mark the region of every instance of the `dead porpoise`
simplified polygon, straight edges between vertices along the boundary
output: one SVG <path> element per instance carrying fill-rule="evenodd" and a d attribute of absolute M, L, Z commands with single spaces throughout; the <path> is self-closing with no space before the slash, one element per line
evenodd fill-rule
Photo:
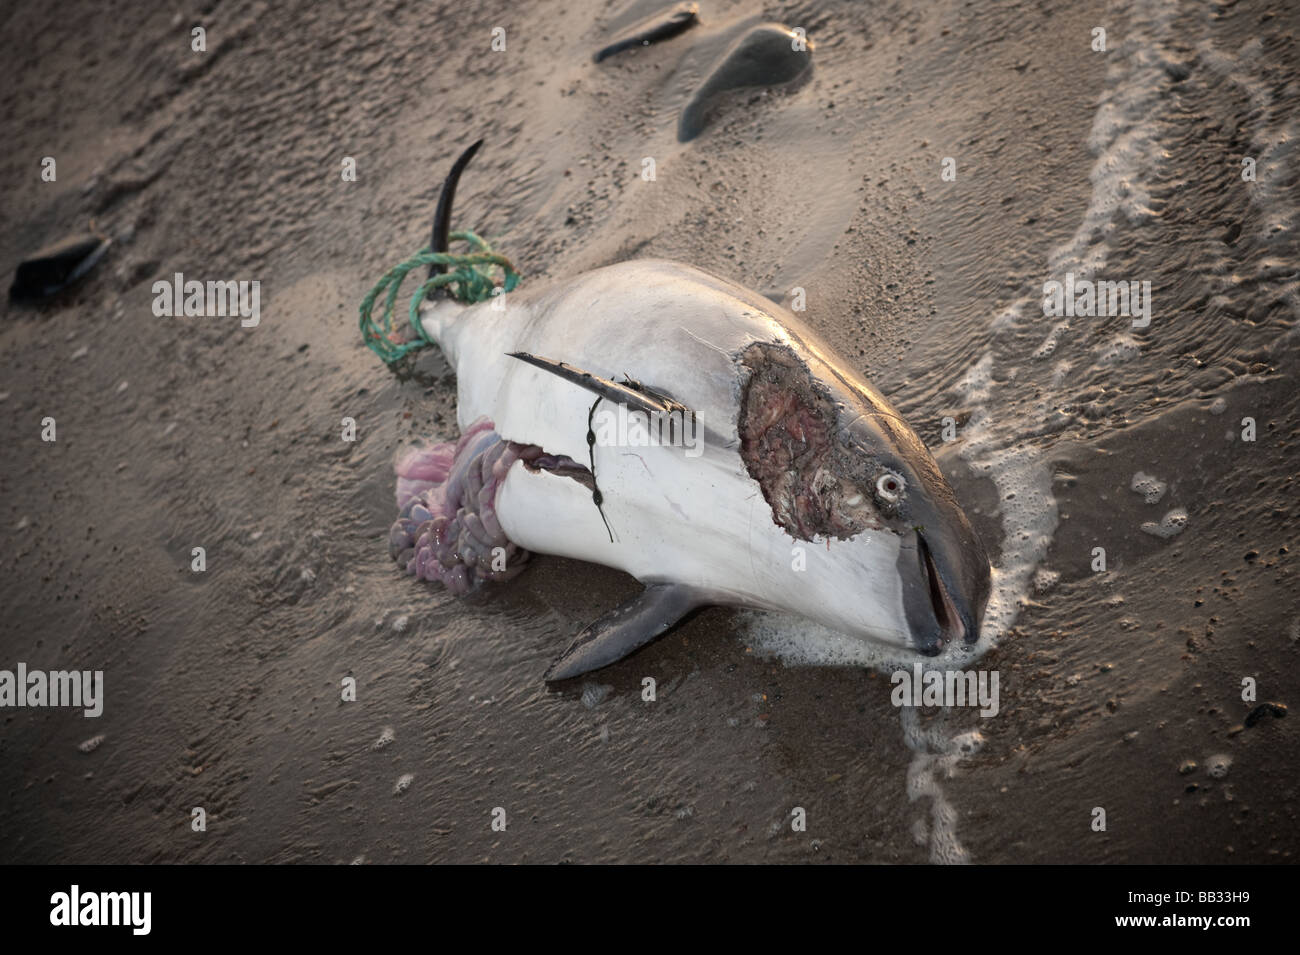
<path fill-rule="evenodd" d="M 586 627 L 546 673 L 549 681 L 569 678 L 620 660 L 703 605 L 729 605 L 794 613 L 858 639 L 925 656 L 936 656 L 948 644 L 975 644 L 991 587 L 988 555 L 923 442 L 880 393 L 791 313 L 758 294 L 687 264 L 637 259 L 467 306 L 440 295 L 422 303 L 418 319 L 457 372 L 460 439 L 454 443 L 407 449 L 396 460 L 398 517 L 390 536 L 391 553 L 406 571 L 464 594 L 486 580 L 505 580 L 518 573 L 531 550 L 599 563 L 627 572 L 646 585 L 643 592 Z M 435 220 L 432 249 L 445 252 L 455 183 L 478 143 L 458 159 L 445 184 Z"/>

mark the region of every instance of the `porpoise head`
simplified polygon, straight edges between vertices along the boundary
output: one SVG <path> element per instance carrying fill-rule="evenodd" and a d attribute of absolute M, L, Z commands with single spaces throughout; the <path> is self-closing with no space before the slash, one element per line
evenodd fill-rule
<path fill-rule="evenodd" d="M 860 568 L 861 574 L 897 576 L 891 588 L 874 579 L 871 598 L 855 609 L 853 593 L 824 594 L 825 611 L 818 615 L 859 636 L 933 656 L 952 643 L 976 644 L 991 585 L 988 554 L 924 443 L 885 398 L 852 371 L 836 364 L 832 353 L 811 343 L 811 333 L 795 331 L 787 343 L 753 343 L 741 357 L 750 374 L 744 385 L 738 424 L 742 459 L 772 508 L 773 521 L 798 540 L 834 542 L 834 561 Z M 847 578 L 836 575 L 830 585 L 843 589 Z"/>

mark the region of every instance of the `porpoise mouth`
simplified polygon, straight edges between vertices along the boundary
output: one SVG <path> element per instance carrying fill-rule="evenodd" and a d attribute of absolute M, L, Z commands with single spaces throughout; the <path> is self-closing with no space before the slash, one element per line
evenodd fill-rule
<path fill-rule="evenodd" d="M 926 579 L 930 601 L 940 631 L 941 639 L 933 652 L 938 653 L 942 646 L 963 639 L 966 633 L 966 627 L 937 570 L 924 535 L 917 533 L 919 559 L 922 571 Z"/>

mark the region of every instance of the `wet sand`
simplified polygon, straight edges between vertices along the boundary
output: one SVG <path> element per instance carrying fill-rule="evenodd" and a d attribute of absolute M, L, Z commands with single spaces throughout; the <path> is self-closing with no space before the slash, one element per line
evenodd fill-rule
<path fill-rule="evenodd" d="M 1276 4 L 701 4 L 700 27 L 595 65 L 591 56 L 655 3 L 219 4 L 161 16 L 128 4 L 18 4 L 3 34 L 4 264 L 92 223 L 115 242 L 84 282 L 39 308 L 2 305 L 0 667 L 103 669 L 108 699 L 98 720 L 64 709 L 0 709 L 0 860 L 11 862 L 535 862 L 662 861 L 1293 862 L 1298 847 L 1296 715 L 1244 727 L 1243 677 L 1257 680 L 1260 702 L 1300 700 L 1300 602 L 1294 581 L 1297 441 L 1297 15 Z M 434 352 L 399 380 L 360 343 L 356 305 L 383 270 L 425 243 L 440 180 L 456 153 L 482 135 L 488 141 L 458 191 L 456 224 L 486 234 L 534 284 L 636 256 L 688 261 L 777 298 L 808 289 L 807 319 L 900 408 L 942 461 L 998 567 L 990 650 L 977 666 L 1001 673 L 1000 715 L 934 711 L 901 721 L 886 678 L 859 667 L 793 664 L 820 651 L 813 627 L 710 608 L 639 653 L 573 687 L 547 688 L 540 676 L 576 630 L 637 590 L 636 581 L 604 568 L 537 555 L 519 580 L 462 601 L 401 575 L 387 555 L 395 448 L 412 437 L 456 435 L 455 377 Z M 768 19 L 803 29 L 815 43 L 813 75 L 796 88 L 733 94 L 699 138 L 678 142 L 678 113 L 735 36 Z M 1042 315 L 1042 283 L 1081 270 L 1152 282 L 1152 323 Z M 261 281 L 261 320 L 155 318 L 150 285 L 174 275 Z M 1167 539 L 1141 529 L 1183 507 L 1187 529 Z M 1155 505 L 1129 487 L 1139 470 L 1169 485 Z M 207 27 L 208 52 L 190 51 L 190 28 Z M 1241 182 L 1241 156 L 1258 158 L 1258 181 Z M 40 181 L 41 157 L 57 157 L 57 181 Z M 1088 47 L 1096 25 L 1108 28 L 1108 53 Z M 207 572 L 190 572 L 192 547 L 206 548 Z M 339 700 L 343 677 L 357 678 L 357 702 Z M 58 441 L 39 440 L 43 417 L 57 419 Z M 807 810 L 807 832 L 790 831 L 791 808 Z M 340 441 L 342 417 L 357 420 L 357 441 Z M 192 808 L 206 809 L 207 832 L 190 830 Z M 506 51 L 491 52 L 492 27 L 506 28 Z M 342 158 L 356 158 L 357 181 L 341 181 Z M 644 676 L 658 681 L 657 702 L 641 700 Z M 959 440 L 943 444 L 943 418 L 959 423 Z M 493 808 L 507 809 L 507 831 L 490 829 Z M 940 179 L 943 157 L 957 159 L 956 181 Z M 1218 755 L 1232 757 L 1226 777 L 1207 771 Z"/>

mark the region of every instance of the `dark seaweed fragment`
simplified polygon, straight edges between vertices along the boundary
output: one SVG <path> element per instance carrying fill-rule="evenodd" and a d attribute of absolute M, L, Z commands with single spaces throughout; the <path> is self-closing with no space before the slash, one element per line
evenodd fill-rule
<path fill-rule="evenodd" d="M 39 250 L 19 263 L 9 294 L 13 302 L 30 302 L 50 297 L 70 286 L 90 271 L 103 256 L 110 244 L 108 237 L 93 233 L 70 236 Z"/>
<path fill-rule="evenodd" d="M 604 47 L 594 55 L 594 61 L 598 63 L 607 58 L 637 46 L 647 45 L 671 38 L 685 31 L 698 22 L 698 3 L 680 3 L 666 14 L 642 21 L 608 46 Z"/>
<path fill-rule="evenodd" d="M 1244 721 L 1245 727 L 1249 728 L 1254 726 L 1268 715 L 1277 718 L 1285 718 L 1287 714 L 1287 707 L 1283 704 L 1272 702 L 1264 702 L 1254 708 Z"/>

